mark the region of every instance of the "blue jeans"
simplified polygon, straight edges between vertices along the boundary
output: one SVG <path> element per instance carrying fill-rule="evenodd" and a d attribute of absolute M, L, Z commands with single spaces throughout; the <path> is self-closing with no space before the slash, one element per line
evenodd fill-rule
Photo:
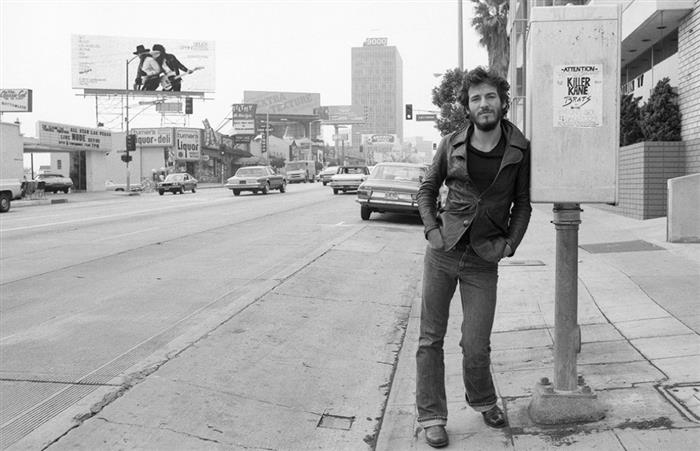
<path fill-rule="evenodd" d="M 482 412 L 496 405 L 497 400 L 490 370 L 490 337 L 495 313 L 498 272 L 498 264 L 486 261 L 474 253 L 470 246 L 463 250 L 454 249 L 448 252 L 434 249 L 428 246 L 425 254 L 419 343 L 416 356 L 417 370 L 416 402 L 418 411 L 418 422 L 424 427 L 447 424 L 447 406 L 445 390 L 444 359 L 443 344 L 448 322 L 450 303 L 459 280 L 463 315 L 461 328 L 462 368 L 467 403 L 475 410 Z"/>

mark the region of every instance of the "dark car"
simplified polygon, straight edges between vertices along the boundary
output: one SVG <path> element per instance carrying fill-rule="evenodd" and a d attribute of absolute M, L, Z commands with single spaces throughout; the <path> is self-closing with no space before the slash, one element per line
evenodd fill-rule
<path fill-rule="evenodd" d="M 278 190 L 283 194 L 286 190 L 286 180 L 284 176 L 276 173 L 270 166 L 250 166 L 239 168 L 233 177 L 230 177 L 226 182 L 225 187 L 231 190 L 236 197 L 243 191 L 252 191 L 254 194 L 260 192 L 267 195 L 270 190 Z"/>
<path fill-rule="evenodd" d="M 73 182 L 71 178 L 57 173 L 44 173 L 36 176 L 35 181 L 39 182 L 39 186 L 42 186 L 40 182 L 43 182 L 44 192 L 51 192 L 55 193 L 62 191 L 67 194 L 73 186 Z"/>
<path fill-rule="evenodd" d="M 189 189 L 192 193 L 196 193 L 197 184 L 197 180 L 188 173 L 174 173 L 167 175 L 163 181 L 158 183 L 157 188 L 159 195 L 163 195 L 167 190 L 175 194 L 182 194 Z"/>
<path fill-rule="evenodd" d="M 376 165 L 368 179 L 358 188 L 356 201 L 361 205 L 361 216 L 362 220 L 368 220 L 372 212 L 380 212 L 413 213 L 418 213 L 417 197 L 418 189 L 427 172 L 428 166 L 423 164 L 388 162 Z"/>

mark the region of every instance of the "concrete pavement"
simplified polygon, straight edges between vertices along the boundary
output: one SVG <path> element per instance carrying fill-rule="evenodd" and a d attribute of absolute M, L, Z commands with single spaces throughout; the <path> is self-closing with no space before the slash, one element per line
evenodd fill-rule
<path fill-rule="evenodd" d="M 530 420 L 527 409 L 536 382 L 542 377 L 553 378 L 554 294 L 555 235 L 550 205 L 537 205 L 526 237 L 514 258 L 503 260 L 500 270 L 498 306 L 492 339 L 492 363 L 497 390 L 510 424 L 505 430 L 493 430 L 484 425 L 480 415 L 465 406 L 461 376 L 461 353 L 458 345 L 461 308 L 457 296 L 454 301 L 445 347 L 448 400 L 450 414 L 447 427 L 451 449 L 493 449 L 536 450 L 565 448 L 575 450 L 696 450 L 700 439 L 700 258 L 700 245 L 665 243 L 665 218 L 640 221 L 616 215 L 610 207 L 584 206 L 579 235 L 579 295 L 578 320 L 582 330 L 582 350 L 578 357 L 578 371 L 597 394 L 606 416 L 596 423 L 541 427 Z M 381 450 L 430 450 L 417 423 L 414 403 L 415 362 L 420 304 L 418 298 L 413 306 L 376 449 Z"/>
<path fill-rule="evenodd" d="M 578 321 L 582 329 L 582 350 L 578 357 L 578 371 L 597 394 L 607 416 L 596 423 L 542 427 L 531 422 L 526 412 L 534 386 L 541 377 L 553 377 L 554 275 L 554 230 L 550 205 L 536 205 L 528 233 L 516 256 L 501 263 L 498 307 L 492 340 L 492 362 L 497 390 L 511 425 L 502 431 L 487 428 L 479 415 L 465 406 L 460 367 L 459 329 L 460 305 L 454 302 L 446 343 L 446 372 L 450 416 L 447 427 L 451 449 L 498 449 L 533 450 L 565 448 L 575 450 L 691 450 L 700 442 L 700 312 L 700 244 L 678 244 L 665 242 L 665 218 L 642 221 L 621 217 L 608 207 L 584 206 L 579 236 L 579 298 Z M 211 366 L 211 356 L 220 355 L 242 328 L 232 323 L 182 354 L 174 365 L 164 366 L 148 376 L 149 383 L 139 383 L 116 402 L 50 447 L 60 449 L 250 449 L 248 443 L 260 444 L 256 449 L 342 449 L 415 450 L 428 449 L 416 420 L 414 400 L 416 350 L 420 300 L 418 278 L 402 296 L 410 310 L 390 386 L 377 389 L 390 392 L 373 440 L 370 416 L 347 422 L 342 409 L 330 410 L 331 428 L 320 429 L 317 412 L 300 416 L 288 408 L 296 402 L 314 405 L 314 396 L 333 397 L 327 381 L 355 367 L 346 357 L 324 366 L 323 359 L 310 360 L 307 372 L 318 366 L 323 372 L 299 382 L 299 394 L 283 392 L 271 385 L 256 389 L 255 397 L 265 392 L 283 399 L 262 409 L 243 393 L 214 392 L 191 381 L 184 385 L 172 383 L 189 375 L 224 383 L 227 376 Z M 352 407 L 346 411 L 376 411 L 376 391 L 342 391 L 342 405 Z M 387 273 L 374 266 L 363 274 L 365 286 L 391 294 L 396 286 L 385 283 Z M 361 310 L 343 310 L 329 327 L 316 326 L 327 334 L 342 328 L 343 318 L 358 314 Z M 356 346 L 367 345 L 378 335 L 354 336 Z M 241 431 L 236 425 L 251 420 L 260 427 Z M 275 352 L 274 343 L 263 344 L 284 364 L 286 357 Z M 420 275 L 420 259 L 412 258 L 413 274 Z M 349 301 L 353 295 L 350 282 L 341 297 Z M 425 246 L 418 236 L 419 247 L 403 248 L 410 255 Z M 250 437 L 233 446 L 227 437 Z M 351 252 L 367 251 L 366 245 L 359 243 Z M 290 437 L 288 442 L 271 439 L 276 435 Z M 212 426 L 222 419 L 228 430 Z M 285 419 L 281 424 L 269 421 L 274 416 Z M 344 430 L 344 441 L 332 433 Z M 324 390 L 314 390 L 315 384 L 323 383 Z M 276 318 L 273 323 L 284 324 L 284 318 Z M 353 354 L 351 346 L 340 353 Z M 369 296 L 366 289 L 356 296 Z M 305 433 L 293 424 L 303 424 Z M 357 359 L 360 368 L 368 363 Z M 259 373 L 261 381 L 270 375 Z M 387 361 L 387 354 L 377 360 Z"/>

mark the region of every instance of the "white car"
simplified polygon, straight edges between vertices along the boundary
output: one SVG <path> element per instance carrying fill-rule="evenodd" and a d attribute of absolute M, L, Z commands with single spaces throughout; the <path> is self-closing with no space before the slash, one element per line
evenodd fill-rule
<path fill-rule="evenodd" d="M 330 185 L 333 191 L 333 194 L 338 194 L 339 191 L 345 192 L 348 191 L 354 191 L 369 177 L 369 170 L 367 166 L 363 165 L 358 165 L 356 166 L 343 166 L 339 167 L 337 173 L 331 177 Z"/>

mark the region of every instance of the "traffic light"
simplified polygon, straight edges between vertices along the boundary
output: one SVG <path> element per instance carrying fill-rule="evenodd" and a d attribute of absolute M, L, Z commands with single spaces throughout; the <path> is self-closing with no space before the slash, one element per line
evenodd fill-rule
<path fill-rule="evenodd" d="M 185 114 L 193 114 L 193 99 L 190 97 L 186 97 L 185 100 Z"/>
<path fill-rule="evenodd" d="M 412 120 L 413 118 L 413 111 L 412 104 L 406 104 L 405 107 L 405 119 L 408 120 Z"/>
<path fill-rule="evenodd" d="M 132 161 L 133 157 L 131 155 L 125 154 L 123 155 L 121 155 L 121 160 L 126 163 Z"/>
<path fill-rule="evenodd" d="M 126 148 L 127 152 L 136 150 L 136 135 L 134 134 L 128 134 L 126 138 Z"/>

